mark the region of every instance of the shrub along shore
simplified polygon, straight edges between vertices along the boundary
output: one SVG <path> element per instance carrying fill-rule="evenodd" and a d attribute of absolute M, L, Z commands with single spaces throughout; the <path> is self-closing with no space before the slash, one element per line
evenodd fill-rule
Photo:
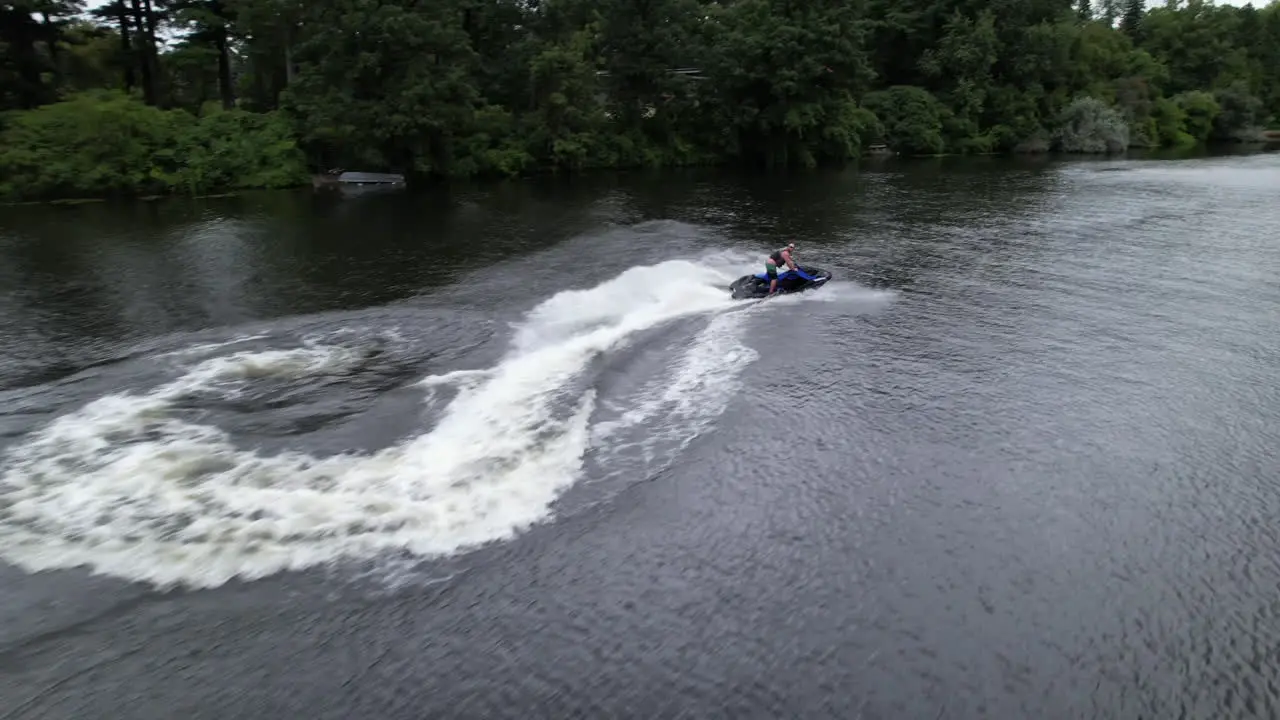
<path fill-rule="evenodd" d="M 882 145 L 901 155 L 980 154 L 1023 152 L 1113 153 L 1132 148 L 1186 147 L 1209 142 L 1255 142 L 1280 129 L 1280 0 L 1264 8 L 1219 6 L 1200 0 L 1172 0 L 1148 9 L 1141 0 L 916 0 L 905 5 L 887 0 L 613 0 L 604 4 L 584 0 L 443 0 L 426 8 L 410 0 L 387 0 L 373 7 L 356 0 L 304 3 L 289 0 L 114 0 L 85 15 L 76 0 L 41 0 L 0 10 L 0 200 L 214 193 L 302 185 L 329 167 L 406 173 L 410 180 L 511 176 L 543 172 L 729 164 L 750 167 L 809 167 L 848 161 Z"/>

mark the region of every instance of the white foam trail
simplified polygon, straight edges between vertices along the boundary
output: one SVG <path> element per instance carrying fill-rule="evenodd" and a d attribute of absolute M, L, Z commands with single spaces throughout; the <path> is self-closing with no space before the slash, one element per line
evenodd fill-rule
<path fill-rule="evenodd" d="M 175 399 L 210 390 L 229 393 L 262 376 L 302 377 L 346 370 L 359 355 L 343 347 L 316 345 L 297 349 L 239 353 L 203 361 L 175 381 L 142 394 L 125 393 L 103 397 L 41 429 L 12 453 L 0 483 L 0 555 L 30 571 L 77 566 L 157 585 L 218 586 L 235 577 L 248 579 L 343 559 L 367 559 L 390 550 L 423 555 L 447 554 L 505 537 L 547 517 L 552 501 L 578 477 L 589 435 L 587 425 L 595 400 L 592 390 L 566 397 L 590 362 L 640 331 L 674 319 L 732 307 L 726 288 L 738 268 L 709 269 L 683 260 L 630 270 L 595 288 L 558 294 L 532 310 L 518 328 L 510 351 L 495 367 L 426 379 L 425 385 L 457 383 L 460 389 L 432 431 L 372 455 L 316 458 L 299 453 L 267 456 L 236 448 L 222 430 L 179 420 L 171 413 Z M 698 359 L 678 375 L 693 383 Z"/>
<path fill-rule="evenodd" d="M 659 319 L 687 314 L 686 309 L 697 312 L 730 306 L 725 287 L 734 277 L 731 273 L 714 271 L 688 261 L 678 260 L 665 262 L 658 266 L 633 267 L 611 280 L 591 289 L 565 291 L 557 294 L 532 310 L 517 330 L 513 345 L 516 354 L 530 352 L 588 334 L 593 330 L 608 328 L 622 318 L 631 331 L 653 326 Z"/>
<path fill-rule="evenodd" d="M 742 337 L 750 315 L 792 305 L 812 303 L 842 303 L 877 306 L 890 302 L 894 296 L 893 292 L 869 289 L 845 282 L 834 281 L 827 284 L 821 291 L 789 294 L 748 305 L 744 312 L 717 315 L 695 339 L 668 374 L 622 406 L 626 408 L 617 419 L 597 424 L 593 429 L 592 442 L 600 451 L 605 464 L 615 456 L 637 452 L 646 465 L 677 454 L 712 424 L 742 387 L 739 378 L 743 369 L 758 357 L 757 351 L 745 345 Z M 631 442 L 621 442 L 618 437 L 633 428 L 644 428 L 640 438 Z"/>
<path fill-rule="evenodd" d="M 285 350 L 245 351 L 206 360 L 177 380 L 161 388 L 158 393 L 164 397 L 171 399 L 186 393 L 194 393 L 214 389 L 226 395 L 235 395 L 249 383 L 272 378 L 301 378 L 324 373 L 345 372 L 361 359 L 361 354 L 355 349 L 311 343 L 301 348 Z"/>
<path fill-rule="evenodd" d="M 452 385 L 470 386 L 493 375 L 490 369 L 480 370 L 459 370 L 440 375 L 428 376 L 420 381 L 419 385 L 425 387 L 434 387 Z"/>
<path fill-rule="evenodd" d="M 747 317 L 743 312 L 716 316 L 698 336 L 668 374 L 655 383 L 640 397 L 631 402 L 618 419 L 595 425 L 592 443 L 605 447 L 610 456 L 631 448 L 625 445 L 610 445 L 610 441 L 623 430 L 642 426 L 660 416 L 663 422 L 639 442 L 644 459 L 652 463 L 655 448 L 662 447 L 667 454 L 677 451 L 702 432 L 722 412 L 740 387 L 739 378 L 741 371 L 758 357 L 758 353 L 740 342 Z M 674 449 L 667 447 L 672 440 L 679 445 Z"/>
<path fill-rule="evenodd" d="M 172 358 L 180 360 L 209 354 L 224 348 L 266 338 L 266 334 L 257 334 L 253 335 L 240 336 L 225 340 L 198 344 L 156 354 L 155 358 Z"/>

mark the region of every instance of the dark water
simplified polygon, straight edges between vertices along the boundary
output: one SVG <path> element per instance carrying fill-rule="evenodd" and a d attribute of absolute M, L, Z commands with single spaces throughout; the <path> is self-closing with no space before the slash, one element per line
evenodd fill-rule
<path fill-rule="evenodd" d="M 624 177 L 341 200 L 297 192 L 198 202 L 7 209 L 0 216 L 0 443 L 0 718 L 431 718 L 454 717 L 1275 718 L 1280 697 L 1280 543 L 1274 523 L 1280 508 L 1280 155 L 1263 154 L 1174 161 L 999 160 L 891 163 L 839 174 L 745 179 L 706 174 Z M 728 303 L 724 286 L 787 238 L 838 280 L 809 296 L 752 304 Z"/>

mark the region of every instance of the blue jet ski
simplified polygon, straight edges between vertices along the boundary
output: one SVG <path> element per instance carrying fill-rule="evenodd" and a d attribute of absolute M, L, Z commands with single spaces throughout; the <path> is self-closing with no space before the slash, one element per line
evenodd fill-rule
<path fill-rule="evenodd" d="M 779 272 L 777 276 L 779 293 L 789 293 L 800 292 L 820 287 L 830 280 L 832 275 L 829 271 L 812 266 L 798 265 L 796 270 L 787 270 Z M 761 272 L 744 276 L 733 282 L 729 287 L 734 299 L 764 298 L 769 294 L 770 280 L 766 272 Z"/>

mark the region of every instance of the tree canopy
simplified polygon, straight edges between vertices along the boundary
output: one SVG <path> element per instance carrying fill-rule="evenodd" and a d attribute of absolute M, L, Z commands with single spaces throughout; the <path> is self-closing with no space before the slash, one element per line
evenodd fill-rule
<path fill-rule="evenodd" d="M 1169 0 L 1149 8 L 1140 0 L 403 0 L 109 0 L 87 9 L 84 0 L 20 0 L 0 5 L 0 193 L 23 197 L 73 192 L 134 192 L 279 185 L 305 181 L 306 172 L 335 167 L 404 172 L 412 178 L 518 174 L 532 171 L 734 162 L 753 166 L 807 166 L 849 160 L 877 144 L 911 154 L 1041 151 L 1090 152 L 1254 139 L 1280 122 L 1280 0 L 1262 8 L 1216 5 L 1210 0 Z"/>

